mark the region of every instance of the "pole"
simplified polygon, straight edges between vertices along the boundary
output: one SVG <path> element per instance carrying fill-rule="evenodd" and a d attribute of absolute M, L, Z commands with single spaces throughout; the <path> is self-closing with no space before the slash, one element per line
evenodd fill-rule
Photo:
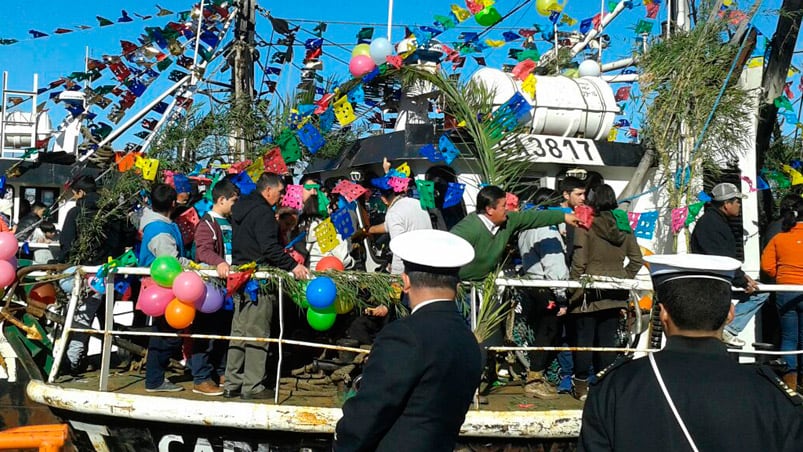
<path fill-rule="evenodd" d="M 237 12 L 235 28 L 235 37 L 233 48 L 232 80 L 233 94 L 236 108 L 251 107 L 253 103 L 254 79 L 254 55 L 256 47 L 255 34 L 255 22 L 256 2 L 252 0 L 242 0 L 241 7 Z M 239 130 L 236 134 L 234 145 L 234 151 L 235 159 L 241 160 L 245 159 L 248 144 L 244 138 L 246 134 L 244 130 Z"/>
<path fill-rule="evenodd" d="M 387 38 L 392 44 L 392 29 L 393 7 L 393 0 L 388 0 L 388 17 L 387 34 Z"/>

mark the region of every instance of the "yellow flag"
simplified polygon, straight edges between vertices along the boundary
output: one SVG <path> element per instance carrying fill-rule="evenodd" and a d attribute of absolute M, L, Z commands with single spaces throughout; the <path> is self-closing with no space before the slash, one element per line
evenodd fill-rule
<path fill-rule="evenodd" d="M 609 142 L 613 142 L 616 140 L 618 133 L 618 129 L 614 127 L 613 129 L 612 127 L 608 135 L 607 140 Z"/>
<path fill-rule="evenodd" d="M 565 14 L 564 13 L 561 17 L 561 23 L 565 24 L 569 26 L 573 26 L 577 24 L 577 20 Z"/>
<path fill-rule="evenodd" d="M 537 80 L 533 73 L 529 73 L 528 75 L 522 83 L 522 91 L 528 94 L 532 100 L 535 100 L 535 96 Z"/>
<path fill-rule="evenodd" d="M 500 40 L 486 39 L 485 42 L 489 47 L 496 48 L 501 47 L 505 45 L 505 41 L 504 40 Z"/>
<path fill-rule="evenodd" d="M 326 253 L 332 250 L 340 243 L 338 239 L 336 230 L 330 218 L 327 219 L 314 228 L 315 236 L 322 253 Z"/>
<path fill-rule="evenodd" d="M 159 163 L 159 159 L 141 158 L 137 160 L 137 165 L 142 171 L 143 179 L 151 181 L 155 180 L 158 171 Z"/>
<path fill-rule="evenodd" d="M 251 165 L 246 168 L 246 172 L 253 181 L 257 181 L 264 171 L 264 164 L 263 157 L 260 157 L 254 161 Z"/>
<path fill-rule="evenodd" d="M 466 20 L 471 17 L 471 13 L 467 10 L 455 4 L 451 4 L 451 10 L 459 22 L 462 22 Z"/>
<path fill-rule="evenodd" d="M 353 109 L 351 105 L 346 96 L 342 96 L 336 101 L 332 105 L 335 115 L 337 119 L 341 126 L 345 126 L 356 120 Z"/>
<path fill-rule="evenodd" d="M 395 169 L 407 177 L 410 177 L 411 171 L 411 170 L 407 162 L 404 162 Z"/>
<path fill-rule="evenodd" d="M 479 3 L 483 5 L 485 7 L 489 7 L 495 4 L 495 0 L 478 0 L 477 3 Z"/>
<path fill-rule="evenodd" d="M 753 68 L 762 67 L 764 63 L 764 58 L 759 56 L 751 58 L 748 62 L 748 66 L 749 68 Z"/>

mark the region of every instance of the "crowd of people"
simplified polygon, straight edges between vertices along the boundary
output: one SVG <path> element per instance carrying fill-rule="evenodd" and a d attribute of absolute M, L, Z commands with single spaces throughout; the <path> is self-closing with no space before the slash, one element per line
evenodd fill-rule
<path fill-rule="evenodd" d="M 174 220 L 200 198 L 200 193 L 178 193 L 172 185 L 153 184 L 141 209 L 131 217 L 138 228 L 139 240 L 132 240 L 119 224 L 111 225 L 86 264 L 99 263 L 131 246 L 137 247 L 138 266 L 148 266 L 157 256 L 176 256 L 184 265 L 194 260 L 226 278 L 234 267 L 252 262 L 285 270 L 302 281 L 323 257 L 336 256 L 347 269 L 364 269 L 369 245 L 388 235 L 391 244 L 410 232 L 446 229 L 473 249 L 472 259 L 453 268 L 461 281 L 479 281 L 506 268 L 525 278 L 548 280 L 580 279 L 583 275 L 634 278 L 645 261 L 631 229 L 613 215 L 618 206 L 615 191 L 599 177 L 563 176 L 556 190 L 541 187 L 519 205 L 510 205 L 510 195 L 497 186 L 482 186 L 476 197 L 476 211 L 459 215 L 423 209 L 412 185 L 407 191 L 369 186 L 370 192 L 357 201 L 360 207 L 351 212 L 357 230 L 351 238 L 338 235 L 339 245 L 324 252 L 315 235 L 316 227 L 337 208 L 339 199 L 332 191 L 337 179 L 321 182 L 311 176 L 301 178 L 301 209 L 281 206 L 289 179 L 265 172 L 256 182 L 256 189 L 245 197 L 231 180 L 224 178 L 211 187 L 212 208 L 203 215 L 189 238 Z M 533 334 L 530 346 L 572 345 L 577 351 L 560 355 L 562 374 L 568 376 L 568 386 L 546 378 L 547 370 L 556 354 L 539 350 L 528 353 L 524 392 L 536 398 L 553 399 L 564 391 L 585 402 L 603 374 L 620 365 L 615 352 L 588 352 L 585 347 L 619 347 L 621 314 L 631 301 L 629 290 L 531 288 L 520 290 L 520 312 Z M 268 343 L 243 340 L 195 340 L 189 345 L 178 338 L 154 336 L 148 344 L 145 387 L 148 392 L 172 392 L 186 389 L 164 377 L 170 360 L 184 352 L 193 378 L 192 391 L 200 394 L 250 400 L 271 398 Z M 273 292 L 240 289 L 233 294 L 229 308 L 212 314 L 199 313 L 189 332 L 247 337 L 269 337 L 278 298 Z M 791 195 L 781 202 L 781 216 L 763 250 L 761 268 L 780 284 L 803 284 L 801 253 L 797 249 L 803 241 L 803 198 Z M 712 199 L 691 234 L 691 252 L 703 255 L 740 258 L 738 240 L 729 223 L 740 214 L 742 195 L 734 184 L 722 183 L 712 189 Z M 737 336 L 770 296 L 736 266 L 733 284 L 744 288 L 744 296 L 735 306 L 732 322 L 706 326 L 725 346 L 745 345 Z M 97 212 L 97 187 L 90 177 L 81 177 L 71 185 L 77 206 L 68 213 L 59 238 L 60 254 L 45 261 L 68 262 L 82 232 L 81 220 Z M 781 351 L 803 349 L 803 292 L 780 292 L 775 298 L 781 325 Z M 369 345 L 394 319 L 388 306 L 377 305 L 351 316 L 352 324 L 340 331 L 361 345 Z M 43 206 L 36 205 L 17 227 L 33 229 L 29 240 L 53 240 L 55 228 L 42 220 Z M 101 296 L 88 290 L 75 314 L 77 323 L 90 324 L 101 308 Z M 71 373 L 80 373 L 86 353 L 86 336 L 73 335 L 66 354 Z M 412 262 L 397 251 L 379 270 L 406 277 Z M 799 383 L 800 367 L 794 354 L 782 357 L 787 367 L 782 380 L 793 389 Z M 406 281 L 402 303 L 414 310 L 422 296 L 414 297 Z M 177 332 L 161 318 L 154 318 L 152 326 L 155 332 Z M 494 376 L 495 358 L 489 355 L 484 361 L 486 379 Z M 502 331 L 480 346 L 502 345 Z M 667 311 L 680 330 L 691 328 L 677 323 L 684 313 Z M 592 215 L 574 215 L 581 206 Z M 370 210 L 385 210 L 378 220 Z"/>

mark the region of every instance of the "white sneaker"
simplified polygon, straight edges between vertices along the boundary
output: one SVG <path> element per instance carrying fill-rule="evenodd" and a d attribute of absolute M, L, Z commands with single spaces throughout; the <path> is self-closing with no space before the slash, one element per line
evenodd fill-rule
<path fill-rule="evenodd" d="M 737 347 L 741 348 L 746 345 L 746 342 L 735 335 L 729 332 L 728 330 L 724 329 L 722 333 L 722 342 L 730 346 Z"/>

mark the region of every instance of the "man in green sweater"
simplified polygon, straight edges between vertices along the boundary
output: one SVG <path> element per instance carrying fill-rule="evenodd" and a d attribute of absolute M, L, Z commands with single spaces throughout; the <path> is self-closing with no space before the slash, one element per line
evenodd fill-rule
<path fill-rule="evenodd" d="M 471 213 L 452 228 L 451 232 L 467 240 L 475 249 L 475 259 L 470 263 L 462 267 L 459 273 L 461 280 L 470 281 L 482 280 L 497 267 L 506 250 L 506 246 L 517 231 L 559 224 L 564 222 L 575 227 L 580 223 L 575 215 L 561 211 L 535 210 L 520 212 L 508 212 L 505 205 L 506 192 L 497 186 L 485 186 L 478 192 L 475 213 Z"/>

